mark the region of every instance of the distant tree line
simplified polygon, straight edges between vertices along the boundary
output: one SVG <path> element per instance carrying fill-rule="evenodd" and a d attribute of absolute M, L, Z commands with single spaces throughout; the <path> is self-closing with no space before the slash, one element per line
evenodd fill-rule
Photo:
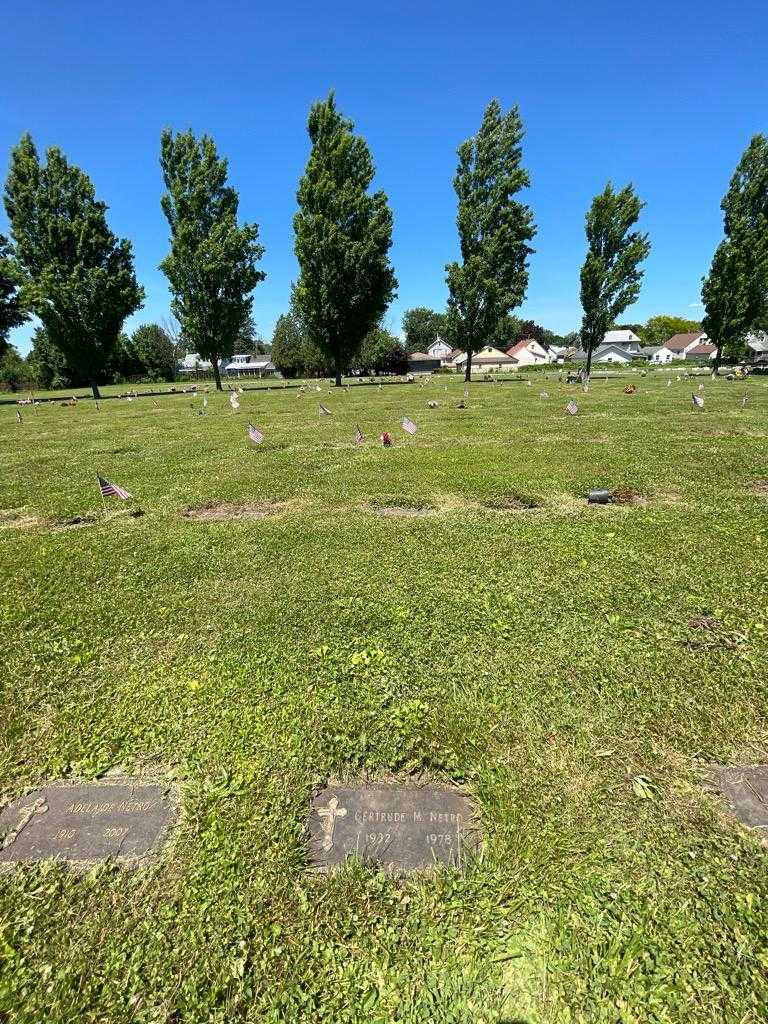
<path fill-rule="evenodd" d="M 583 319 L 579 332 L 562 337 L 514 313 L 525 299 L 536 228 L 531 208 L 520 197 L 531 181 L 523 162 L 523 125 L 517 106 L 505 113 L 495 99 L 487 106 L 477 133 L 459 145 L 455 180 L 460 258 L 445 266 L 448 300 L 444 312 L 416 306 L 402 317 L 403 343 L 384 327 L 384 316 L 399 286 L 389 259 L 394 221 L 386 193 L 372 190 L 375 169 L 368 145 L 337 107 L 333 92 L 312 106 L 308 117 L 309 157 L 298 187 L 294 232 L 299 271 L 289 311 L 276 322 L 271 358 L 285 375 L 332 374 L 338 385 L 345 371 L 397 372 L 406 366 L 408 353 L 426 350 L 438 336 L 467 353 L 466 373 L 469 378 L 474 352 L 487 343 L 503 349 L 528 336 L 549 344 L 580 344 L 587 352 L 587 372 L 596 346 L 639 296 L 650 239 L 636 228 L 644 205 L 630 184 L 616 189 L 610 181 L 595 197 L 586 216 L 587 254 L 579 275 Z M 97 198 L 90 178 L 54 145 L 42 161 L 28 133 L 13 150 L 4 196 L 11 238 L 0 236 L 0 384 L 50 386 L 88 383 L 97 397 L 101 382 L 141 375 L 154 379 L 172 378 L 180 353 L 192 350 L 211 362 L 220 389 L 219 363 L 236 351 L 266 351 L 252 326 L 253 291 L 266 275 L 258 266 L 264 254 L 256 224 L 239 221 L 239 193 L 228 181 L 228 165 L 209 136 L 164 130 L 160 142 L 160 163 L 165 189 L 160 202 L 169 227 L 169 252 L 160 265 L 169 282 L 178 332 L 158 324 L 144 324 L 128 337 L 123 323 L 143 306 L 144 290 L 136 279 L 131 243 L 110 231 L 106 203 Z M 717 360 L 741 357 L 748 332 L 768 326 L 768 137 L 755 134 L 740 160 L 723 201 L 724 234 L 703 284 L 704 328 L 717 346 Z M 672 332 L 698 328 L 698 321 L 661 315 L 633 328 L 646 344 L 661 344 Z M 9 345 L 9 333 L 31 317 L 39 321 L 28 360 Z"/>

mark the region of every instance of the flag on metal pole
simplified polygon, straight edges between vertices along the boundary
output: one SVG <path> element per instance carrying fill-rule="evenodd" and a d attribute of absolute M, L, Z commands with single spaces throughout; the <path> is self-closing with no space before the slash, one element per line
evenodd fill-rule
<path fill-rule="evenodd" d="M 98 481 L 102 498 L 114 496 L 122 500 L 132 499 L 132 495 L 124 489 L 97 474 Z"/>
<path fill-rule="evenodd" d="M 16 419 L 18 424 L 22 424 L 23 422 L 22 416 L 20 411 L 17 407 L 16 412 Z"/>
<path fill-rule="evenodd" d="M 358 423 L 355 429 L 355 440 L 356 444 L 361 444 L 364 439 L 364 435 Z"/>
<path fill-rule="evenodd" d="M 402 427 L 404 431 L 408 433 L 414 435 L 417 431 L 417 425 L 407 416 L 403 418 L 402 423 Z"/>
<path fill-rule="evenodd" d="M 324 415 L 328 416 L 331 415 L 331 411 L 324 405 L 321 402 L 319 405 L 319 415 Z"/>
<path fill-rule="evenodd" d="M 262 432 L 252 424 L 249 421 L 248 426 L 248 438 L 255 444 L 259 444 L 263 442 L 264 436 Z"/>

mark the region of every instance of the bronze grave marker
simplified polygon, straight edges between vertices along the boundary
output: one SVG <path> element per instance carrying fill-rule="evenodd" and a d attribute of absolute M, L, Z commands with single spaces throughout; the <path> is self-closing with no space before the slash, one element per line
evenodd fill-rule
<path fill-rule="evenodd" d="M 54 858 L 75 866 L 85 866 L 110 859 L 122 866 L 135 866 L 158 847 L 176 815 L 175 798 L 167 785 L 128 779 L 92 783 L 52 783 L 13 802 L 0 813 L 0 871 L 21 862 L 32 862 Z"/>
<path fill-rule="evenodd" d="M 350 857 L 356 857 L 364 863 L 381 868 L 393 875 L 428 869 L 440 864 L 462 869 L 467 856 L 477 849 L 479 842 L 479 824 L 472 804 L 466 794 L 452 787 L 439 785 L 418 786 L 388 783 L 353 785 L 330 784 L 313 797 L 308 825 L 310 866 L 319 871 L 330 871 L 340 866 Z"/>

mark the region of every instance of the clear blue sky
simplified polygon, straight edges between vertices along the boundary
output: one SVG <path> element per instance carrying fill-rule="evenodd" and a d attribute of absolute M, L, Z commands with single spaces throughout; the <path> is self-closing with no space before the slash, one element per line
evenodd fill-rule
<path fill-rule="evenodd" d="M 40 151 L 54 143 L 88 172 L 109 208 L 112 229 L 133 241 L 138 276 L 147 291 L 146 304 L 127 326 L 167 315 L 169 298 L 158 264 L 167 251 L 167 227 L 160 209 L 159 135 L 164 126 L 210 133 L 229 160 L 231 181 L 240 189 L 242 217 L 259 223 L 267 278 L 254 292 L 257 328 L 268 338 L 277 315 L 286 310 L 296 270 L 292 230 L 296 186 L 307 157 L 306 115 L 311 102 L 335 88 L 339 105 L 369 141 L 377 169 L 375 184 L 389 194 L 396 222 L 392 255 L 400 287 L 386 320 L 398 330 L 403 310 L 413 305 L 444 306 L 444 264 L 457 255 L 453 177 L 457 144 L 477 129 L 485 104 L 495 95 L 505 107 L 518 103 L 527 130 L 523 153 L 533 181 L 527 194 L 539 226 L 524 314 L 561 333 L 579 326 L 578 274 L 584 253 L 583 217 L 592 197 L 610 177 L 618 185 L 632 180 L 647 205 L 642 221 L 654 244 L 640 301 L 624 317 L 636 321 L 660 312 L 699 316 L 700 281 L 723 230 L 719 202 L 750 135 L 768 129 L 768 6 L 764 0 L 650 0 L 626 6 L 613 0 L 498 2 L 293 3 L 263 3 L 244 0 L 136 0 L 129 4 L 84 0 L 27 0 L 4 10 L 0 99 L 0 140 L 4 159 L 23 131 L 30 130 Z M 25 352 L 30 331 L 26 326 L 11 339 Z"/>

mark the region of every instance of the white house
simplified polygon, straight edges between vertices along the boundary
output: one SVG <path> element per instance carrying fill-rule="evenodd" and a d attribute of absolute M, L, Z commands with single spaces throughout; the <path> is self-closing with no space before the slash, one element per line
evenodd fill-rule
<path fill-rule="evenodd" d="M 541 343 L 534 339 L 522 339 L 506 351 L 506 355 L 515 361 L 517 367 L 548 364 L 552 362 L 554 357 Z"/>
<path fill-rule="evenodd" d="M 708 343 L 709 339 L 704 331 L 680 333 L 673 336 L 660 347 L 651 358 L 651 362 L 658 364 L 668 363 L 674 360 L 685 359 L 688 352 L 698 346 Z"/>
<path fill-rule="evenodd" d="M 618 330 L 612 330 L 605 333 L 600 349 L 606 346 L 616 346 L 625 351 L 633 353 L 640 353 L 642 343 L 640 338 L 630 329 L 622 329 Z"/>
<path fill-rule="evenodd" d="M 593 354 L 593 362 L 626 365 L 636 358 L 640 358 L 639 347 L 637 352 L 618 344 L 604 344 Z M 623 332 L 607 332 L 610 333 L 625 333 Z"/>
<path fill-rule="evenodd" d="M 610 363 L 622 365 L 626 365 L 636 359 L 643 359 L 642 353 L 628 350 L 621 346 L 614 344 L 608 345 L 601 345 L 593 352 L 592 359 L 592 363 Z M 584 350 L 580 350 L 575 353 L 574 360 L 584 363 L 587 359 L 587 352 Z"/>
<path fill-rule="evenodd" d="M 748 357 L 753 361 L 765 362 L 768 358 L 768 332 L 758 332 L 747 335 L 746 342 L 748 353 Z"/>
<path fill-rule="evenodd" d="M 516 360 L 494 346 L 486 345 L 474 354 L 472 360 L 472 369 L 481 372 L 508 370 L 514 370 L 517 365 Z M 467 354 L 463 352 L 454 359 L 454 364 L 458 369 L 465 370 L 467 359 Z"/>
<path fill-rule="evenodd" d="M 182 373 L 192 373 L 198 371 L 206 372 L 212 370 L 212 363 L 210 360 L 202 359 L 198 353 L 186 353 L 179 363 L 179 371 Z"/>
<path fill-rule="evenodd" d="M 434 342 L 427 348 L 426 355 L 433 359 L 440 359 L 440 366 L 448 366 L 453 364 L 453 359 L 459 354 L 459 350 L 454 349 L 446 342 L 438 336 Z"/>
<path fill-rule="evenodd" d="M 261 376 L 275 372 L 276 368 L 269 358 L 263 355 L 247 354 L 236 354 L 224 368 L 225 372 L 230 375 L 243 373 Z"/>
<path fill-rule="evenodd" d="M 714 359 L 716 355 L 717 349 L 715 345 L 708 342 L 702 342 L 688 349 L 685 354 L 685 359 L 688 361 L 700 362 L 705 363 Z"/>

